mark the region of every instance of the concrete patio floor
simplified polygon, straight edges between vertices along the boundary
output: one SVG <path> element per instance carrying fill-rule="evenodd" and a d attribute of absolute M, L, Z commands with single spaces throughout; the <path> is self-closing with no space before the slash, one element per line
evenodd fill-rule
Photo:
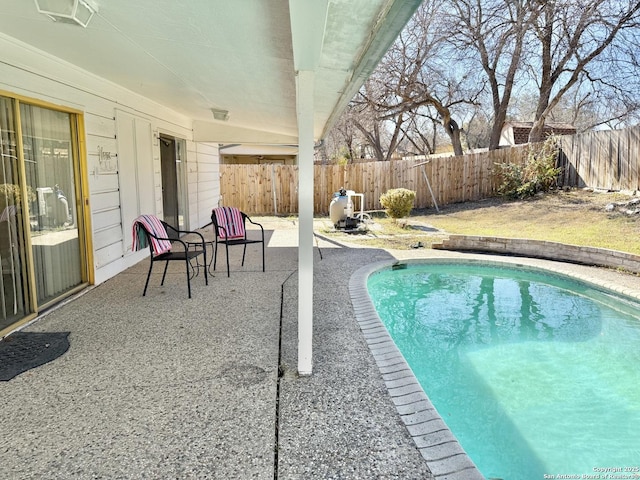
<path fill-rule="evenodd" d="M 165 479 L 432 479 L 426 462 L 399 415 L 359 325 L 349 295 L 351 273 L 372 262 L 423 256 L 461 256 L 465 254 L 430 251 L 395 251 L 355 248 L 319 238 L 315 255 L 314 300 L 314 375 L 305 378 L 297 376 L 297 227 L 293 220 L 260 217 L 269 239 L 266 254 L 266 273 L 261 271 L 257 246 L 249 250 L 245 267 L 240 267 L 239 248 L 232 249 L 230 279 L 221 264 L 207 287 L 200 275 L 192 281 L 193 298 L 188 300 L 182 265 L 172 265 L 164 287 L 159 287 L 161 269 L 156 269 L 146 297 L 141 297 L 149 261 L 142 262 L 55 309 L 23 330 L 35 332 L 70 332 L 70 348 L 63 356 L 0 385 L 0 398 L 4 409 L 0 440 L 0 478 L 15 479 Z M 562 264 L 560 269 L 572 269 L 614 285 L 637 290 L 638 279 L 618 273 Z M 546 266 L 552 262 L 532 261 Z M 437 478 L 465 478 L 454 475 Z"/>

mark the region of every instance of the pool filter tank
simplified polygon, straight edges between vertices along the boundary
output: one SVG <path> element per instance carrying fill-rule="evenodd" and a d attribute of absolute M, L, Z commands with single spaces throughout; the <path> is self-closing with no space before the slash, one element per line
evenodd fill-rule
<path fill-rule="evenodd" d="M 350 229 L 354 229 L 358 227 L 358 223 L 363 219 L 363 212 L 361 211 L 358 216 L 354 216 L 354 206 L 352 197 L 356 196 L 360 198 L 361 210 L 362 210 L 363 198 L 363 194 L 358 194 L 352 191 L 341 188 L 338 192 L 334 193 L 329 209 L 329 215 L 332 222 L 336 228 Z"/>
<path fill-rule="evenodd" d="M 330 204 L 329 212 L 331 220 L 334 225 L 337 225 L 348 217 L 352 215 L 353 209 L 353 204 L 345 189 L 340 189 L 339 192 L 334 193 L 333 198 Z"/>

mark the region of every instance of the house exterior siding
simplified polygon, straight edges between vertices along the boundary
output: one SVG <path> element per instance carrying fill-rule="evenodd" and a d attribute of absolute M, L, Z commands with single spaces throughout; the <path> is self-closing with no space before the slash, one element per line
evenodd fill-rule
<path fill-rule="evenodd" d="M 162 184 L 159 145 L 155 139 L 161 132 L 187 141 L 187 157 L 188 223 L 190 228 L 198 228 L 209 222 L 211 209 L 217 205 L 220 194 L 219 179 L 219 154 L 217 144 L 193 143 L 191 119 L 94 75 L 7 36 L 0 35 L 0 91 L 30 99 L 41 101 L 83 112 L 85 123 L 86 158 L 80 160 L 86 162 L 92 225 L 89 234 L 92 238 L 95 283 L 99 284 L 141 260 L 148 252 L 132 252 L 129 219 L 123 212 L 153 213 L 162 216 Z M 143 144 L 138 150 L 138 157 L 145 156 L 137 161 L 138 176 L 150 180 L 147 188 L 122 189 L 127 182 L 123 174 L 131 159 L 119 152 L 118 130 L 125 136 L 132 127 L 118 123 L 119 112 L 142 121 L 137 123 L 151 130 L 143 136 Z"/>

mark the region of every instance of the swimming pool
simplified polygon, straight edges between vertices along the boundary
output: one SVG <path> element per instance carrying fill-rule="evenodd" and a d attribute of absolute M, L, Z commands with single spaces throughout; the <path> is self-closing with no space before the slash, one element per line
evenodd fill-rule
<path fill-rule="evenodd" d="M 373 273 L 368 279 L 367 288 L 382 321 L 431 401 L 471 458 L 487 478 L 521 479 L 547 478 L 551 476 L 594 474 L 596 468 L 637 466 L 640 454 L 640 311 L 636 303 L 620 299 L 569 278 L 528 268 L 458 263 L 410 264 L 399 271 L 388 268 Z"/>

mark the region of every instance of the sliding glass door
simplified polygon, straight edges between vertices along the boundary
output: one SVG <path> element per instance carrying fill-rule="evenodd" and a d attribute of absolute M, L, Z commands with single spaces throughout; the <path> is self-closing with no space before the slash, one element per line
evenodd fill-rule
<path fill-rule="evenodd" d="M 10 98 L 0 97 L 0 118 L 2 157 L 2 168 L 0 182 L 0 265 L 2 271 L 0 289 L 0 331 L 28 314 L 35 312 L 83 284 L 87 279 L 81 217 L 77 209 L 79 204 L 76 200 L 79 188 L 79 151 L 77 139 L 77 118 L 75 114 L 17 101 Z"/>
<path fill-rule="evenodd" d="M 2 157 L 2 162 L 0 174 L 0 331 L 24 316 L 27 310 L 24 289 L 26 284 L 24 247 L 25 243 L 24 224 L 23 216 L 25 211 L 23 207 L 19 175 L 18 141 L 15 129 L 15 112 L 12 100 L 0 96 L 0 150 Z"/>
<path fill-rule="evenodd" d="M 82 282 L 81 254 L 75 201 L 76 193 L 74 174 L 71 114 L 24 104 L 20 108 L 27 191 L 34 195 L 30 205 L 30 230 L 34 264 L 38 305 L 41 305 L 59 296 Z"/>

